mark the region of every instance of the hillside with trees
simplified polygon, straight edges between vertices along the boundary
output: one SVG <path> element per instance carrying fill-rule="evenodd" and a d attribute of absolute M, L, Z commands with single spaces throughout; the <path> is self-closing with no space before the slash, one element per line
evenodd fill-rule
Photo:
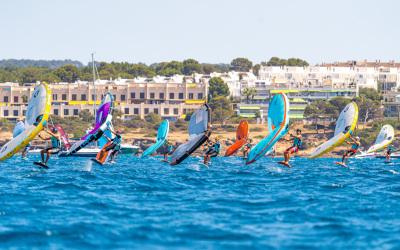
<path fill-rule="evenodd" d="M 53 69 L 66 65 L 73 65 L 77 67 L 82 67 L 84 66 L 80 61 L 67 59 L 65 60 L 43 60 L 21 59 L 2 59 L 4 60 L 0 60 L 0 68 L 22 68 L 31 67 L 48 68 Z"/>
<path fill-rule="evenodd" d="M 77 61 L 67 60 L 53 60 L 49 61 L 41 60 L 20 60 L 10 59 L 1 61 L 0 72 L 0 82 L 7 82 L 30 83 L 38 81 L 55 82 L 73 82 L 77 80 L 85 80 L 87 81 L 92 79 L 92 67 L 91 63 L 85 66 L 81 63 Z M 141 63 L 115 62 L 96 62 L 98 72 L 101 79 L 131 78 L 140 77 L 152 77 L 156 75 L 171 76 L 176 74 L 191 75 L 195 73 L 200 73 L 209 74 L 213 72 L 228 72 L 233 65 L 220 63 L 221 64 L 201 63 L 193 59 L 188 59 L 183 61 L 174 61 L 155 63 L 148 65 Z"/>

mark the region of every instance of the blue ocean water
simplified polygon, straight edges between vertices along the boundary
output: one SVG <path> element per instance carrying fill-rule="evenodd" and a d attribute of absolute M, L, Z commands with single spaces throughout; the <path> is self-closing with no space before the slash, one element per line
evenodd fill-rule
<path fill-rule="evenodd" d="M 160 162 L 158 158 L 141 159 L 127 156 L 120 156 L 117 163 L 104 166 L 96 165 L 86 158 L 68 158 L 50 159 L 50 170 L 40 170 L 31 164 L 38 156 L 30 156 L 29 161 L 16 157 L 0 163 L 0 248 L 7 248 L 104 248 L 151 248 L 230 249 L 234 248 L 285 249 L 400 249 L 399 235 L 400 231 L 400 190 L 399 159 L 387 165 L 380 159 L 351 160 L 349 169 L 333 165 L 334 159 L 321 159 L 313 160 L 297 158 L 292 162 L 293 168 L 289 169 L 276 164 L 277 159 L 265 158 L 249 166 L 245 166 L 240 158 L 214 158 L 208 168 L 200 164 L 201 158 L 191 158 L 176 167 Z"/>

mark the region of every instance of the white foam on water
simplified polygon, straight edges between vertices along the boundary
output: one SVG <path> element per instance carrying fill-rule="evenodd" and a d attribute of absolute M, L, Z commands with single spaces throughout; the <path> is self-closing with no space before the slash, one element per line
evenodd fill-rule
<path fill-rule="evenodd" d="M 93 167 L 93 162 L 91 161 L 89 161 L 85 164 L 84 171 L 91 172 Z"/>
<path fill-rule="evenodd" d="M 270 169 L 272 172 L 281 173 L 284 171 L 281 167 L 279 167 L 273 166 L 275 167 L 271 167 Z"/>
<path fill-rule="evenodd" d="M 201 167 L 197 164 L 193 164 L 191 165 L 190 165 L 189 169 L 192 170 L 199 172 Z"/>
<path fill-rule="evenodd" d="M 399 174 L 400 173 L 394 170 L 389 170 L 389 172 L 395 175 Z"/>

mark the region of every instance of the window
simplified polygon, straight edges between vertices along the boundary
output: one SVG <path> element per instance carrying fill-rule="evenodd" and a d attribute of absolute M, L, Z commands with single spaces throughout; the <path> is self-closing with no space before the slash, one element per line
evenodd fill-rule
<path fill-rule="evenodd" d="M 66 94 L 62 94 L 62 99 L 63 101 L 67 100 L 67 95 Z"/>
<path fill-rule="evenodd" d="M 203 93 L 199 93 L 197 94 L 198 98 L 196 99 L 201 99 L 199 100 L 203 99 Z"/>
<path fill-rule="evenodd" d="M 81 101 L 86 101 L 86 94 L 81 94 Z"/>
<path fill-rule="evenodd" d="M 179 111 L 178 108 L 174 108 L 174 115 L 178 115 Z"/>
<path fill-rule="evenodd" d="M 4 96 L 3 101 L 4 99 L 4 102 L 8 103 L 9 101 L 8 96 Z"/>
<path fill-rule="evenodd" d="M 193 93 L 189 93 L 189 99 L 194 99 L 194 94 Z"/>
<path fill-rule="evenodd" d="M 4 113 L 4 117 L 7 117 L 9 115 L 9 111 L 8 110 L 4 110 L 3 115 Z"/>
<path fill-rule="evenodd" d="M 95 101 L 96 97 L 96 95 L 94 94 L 92 94 L 92 101 Z"/>
<path fill-rule="evenodd" d="M 144 114 L 148 114 L 149 113 L 149 109 L 148 108 L 144 108 Z"/>
<path fill-rule="evenodd" d="M 164 99 L 164 93 L 159 93 L 159 99 Z"/>
<path fill-rule="evenodd" d="M 113 100 L 116 101 L 117 99 L 116 100 L 116 95 L 113 95 Z M 103 97 L 102 98 L 103 100 Z"/>
<path fill-rule="evenodd" d="M 140 99 L 145 99 L 145 94 L 146 93 L 142 92 L 140 94 Z"/>
<path fill-rule="evenodd" d="M 26 110 L 23 110 L 23 116 L 26 116 Z"/>
<path fill-rule="evenodd" d="M 17 117 L 18 115 L 18 110 L 13 110 L 13 116 Z"/>
<path fill-rule="evenodd" d="M 135 92 L 131 92 L 130 95 L 131 99 L 136 99 L 136 93 Z"/>
<path fill-rule="evenodd" d="M 134 108 L 134 114 L 137 115 L 139 114 L 139 109 L 138 108 Z"/>
<path fill-rule="evenodd" d="M 19 99 L 18 96 L 14 96 L 14 103 L 18 103 Z"/>
<path fill-rule="evenodd" d="M 74 109 L 73 112 L 73 114 L 74 116 L 78 116 L 79 114 L 79 110 L 78 109 Z"/>
<path fill-rule="evenodd" d="M 185 113 L 186 115 L 187 111 L 184 107 L 183 112 L 184 115 Z"/>
<path fill-rule="evenodd" d="M 59 115 L 59 110 L 58 109 L 54 109 L 53 111 L 54 115 L 58 115 L 57 116 Z"/>
<path fill-rule="evenodd" d="M 169 99 L 175 99 L 175 97 L 174 93 L 169 93 Z"/>
<path fill-rule="evenodd" d="M 169 108 L 164 108 L 164 114 L 167 115 L 169 114 Z"/>
<path fill-rule="evenodd" d="M 150 99 L 154 99 L 155 97 L 155 93 L 150 93 Z"/>
<path fill-rule="evenodd" d="M 77 95 L 76 94 L 72 94 L 72 101 L 76 101 L 77 99 Z"/>
<path fill-rule="evenodd" d="M 67 116 L 69 115 L 69 110 L 68 109 L 64 109 L 64 115 Z"/>
<path fill-rule="evenodd" d="M 53 94 L 52 97 L 53 101 L 57 101 L 58 97 L 58 95 L 57 94 Z"/>
<path fill-rule="evenodd" d="M 129 114 L 129 108 L 124 108 L 124 112 L 125 114 Z"/>
<path fill-rule="evenodd" d="M 179 99 L 184 99 L 184 93 L 179 93 Z"/>
<path fill-rule="evenodd" d="M 154 108 L 153 113 L 155 114 L 159 114 L 159 110 L 156 108 Z"/>
<path fill-rule="evenodd" d="M 121 95 L 120 99 L 121 97 L 121 101 L 125 101 L 126 100 L 126 96 L 125 95 Z"/>

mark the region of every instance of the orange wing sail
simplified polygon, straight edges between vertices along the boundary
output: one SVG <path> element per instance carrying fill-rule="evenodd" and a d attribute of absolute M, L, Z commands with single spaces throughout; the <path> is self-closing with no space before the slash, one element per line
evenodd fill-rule
<path fill-rule="evenodd" d="M 97 162 L 101 163 L 99 164 L 104 164 L 108 157 L 111 152 L 111 151 L 112 150 L 108 151 L 105 149 L 113 143 L 110 141 L 106 143 L 101 150 L 102 151 L 99 151 L 96 157 Z"/>
<path fill-rule="evenodd" d="M 236 134 L 236 140 L 234 144 L 229 147 L 226 151 L 225 156 L 230 156 L 237 152 L 242 146 L 246 144 L 248 138 L 249 128 L 248 123 L 246 120 L 242 120 L 239 124 Z"/>

